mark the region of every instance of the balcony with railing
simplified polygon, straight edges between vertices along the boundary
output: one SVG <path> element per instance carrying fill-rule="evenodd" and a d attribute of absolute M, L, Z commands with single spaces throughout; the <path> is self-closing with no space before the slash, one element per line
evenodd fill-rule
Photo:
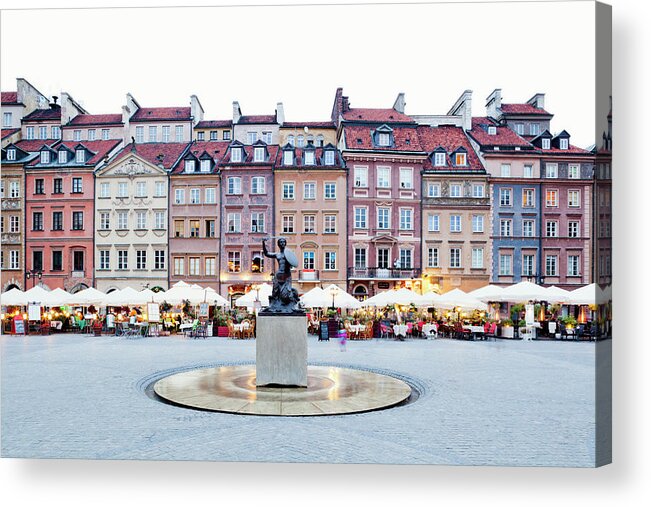
<path fill-rule="evenodd" d="M 392 268 L 370 267 L 363 268 L 353 267 L 348 269 L 348 279 L 384 279 L 389 280 L 418 278 L 420 275 L 420 270 L 416 268 Z"/>
<path fill-rule="evenodd" d="M 303 282 L 316 282 L 320 281 L 319 270 L 311 269 L 305 269 L 303 270 L 299 270 L 299 274 L 298 281 Z"/>

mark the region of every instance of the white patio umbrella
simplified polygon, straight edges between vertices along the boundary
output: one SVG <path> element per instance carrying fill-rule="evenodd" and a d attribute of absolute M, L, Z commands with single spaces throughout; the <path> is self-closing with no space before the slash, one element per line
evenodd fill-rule
<path fill-rule="evenodd" d="M 39 303 L 45 307 L 49 302 L 48 291 L 37 285 L 31 289 L 25 291 L 25 296 L 29 304 L 30 303 L 35 302 Z"/>
<path fill-rule="evenodd" d="M 269 297 L 272 292 L 272 285 L 265 283 L 259 285 L 259 290 L 255 290 L 251 289 L 248 293 L 235 300 L 235 305 L 240 306 L 253 307 L 255 304 L 256 298 L 260 301 L 261 307 L 269 307 Z"/>
<path fill-rule="evenodd" d="M 198 288 L 198 300 L 197 304 L 205 302 L 212 303 L 216 303 L 217 306 L 228 306 L 230 305 L 229 301 L 222 296 L 216 291 L 210 287 L 204 288 Z"/>
<path fill-rule="evenodd" d="M 547 299 L 548 293 L 544 287 L 527 281 L 524 281 L 504 288 L 498 300 L 502 302 L 507 302 L 518 303 L 532 301 L 546 301 Z"/>
<path fill-rule="evenodd" d="M 5 306 L 23 306 L 27 305 L 28 301 L 27 297 L 23 291 L 15 287 L 1 294 L 0 295 L 0 305 Z"/>
<path fill-rule="evenodd" d="M 51 291 L 47 293 L 47 297 L 46 299 L 47 303 L 46 306 L 65 306 L 74 304 L 78 304 L 78 298 L 64 290 L 60 288 L 56 288 Z"/>
<path fill-rule="evenodd" d="M 155 292 L 150 289 L 146 288 L 139 292 L 140 297 L 143 298 L 143 299 L 145 303 L 154 302 L 154 298 L 156 294 L 156 292 Z"/>
<path fill-rule="evenodd" d="M 179 281 L 172 285 L 172 288 L 177 287 L 190 287 L 190 284 L 187 283 L 183 281 Z"/>
<path fill-rule="evenodd" d="M 364 305 L 369 306 L 403 305 L 409 305 L 411 304 L 420 305 L 424 304 L 422 296 L 411 290 L 406 288 L 402 288 L 398 289 L 393 289 L 382 292 L 364 301 Z"/>
<path fill-rule="evenodd" d="M 567 302 L 568 304 L 579 305 L 592 305 L 596 304 L 598 296 L 599 288 L 596 283 L 591 283 L 591 284 L 583 286 L 574 290 L 569 292 L 569 296 Z"/>
<path fill-rule="evenodd" d="M 547 295 L 547 299 L 544 300 L 551 303 L 568 303 L 570 296 L 571 292 L 561 288 L 555 286 L 552 286 L 545 288 Z"/>
<path fill-rule="evenodd" d="M 357 309 L 362 307 L 362 305 L 356 298 L 349 294 L 338 286 L 334 284 L 332 284 L 325 288 L 324 291 L 328 301 L 327 307 L 333 307 L 333 292 L 334 294 L 334 308 L 351 309 Z"/>
<path fill-rule="evenodd" d="M 499 298 L 503 292 L 504 288 L 496 285 L 487 285 L 485 286 L 474 290 L 468 293 L 468 295 L 484 302 L 495 301 L 499 301 Z"/>
<path fill-rule="evenodd" d="M 73 295 L 76 299 L 78 304 L 87 305 L 103 305 L 105 300 L 107 296 L 105 293 L 94 288 L 90 287 L 91 288 L 84 289 L 78 292 Z"/>
<path fill-rule="evenodd" d="M 184 285 L 178 285 L 182 282 L 179 282 L 167 291 L 155 293 L 154 298 L 154 302 L 161 303 L 166 302 L 172 305 L 179 305 L 192 296 L 195 291 L 187 284 L 183 281 Z"/>
<path fill-rule="evenodd" d="M 415 305 L 420 306 L 435 307 L 437 302 L 441 295 L 433 291 L 424 294 L 420 296 L 420 302 Z"/>
<path fill-rule="evenodd" d="M 463 310 L 480 310 L 484 311 L 488 309 L 488 306 L 483 302 L 478 299 L 471 296 L 458 288 L 456 288 L 442 295 L 436 300 L 435 305 L 437 307 L 447 309 L 459 308 Z"/>
<path fill-rule="evenodd" d="M 123 289 L 114 291 L 107 295 L 104 302 L 104 306 L 127 306 L 140 305 L 146 302 L 145 298 L 136 290 L 130 287 L 127 287 Z"/>
<path fill-rule="evenodd" d="M 322 308 L 328 306 L 328 301 L 323 289 L 317 286 L 312 289 L 303 295 L 300 299 L 304 306 L 308 308 Z"/>

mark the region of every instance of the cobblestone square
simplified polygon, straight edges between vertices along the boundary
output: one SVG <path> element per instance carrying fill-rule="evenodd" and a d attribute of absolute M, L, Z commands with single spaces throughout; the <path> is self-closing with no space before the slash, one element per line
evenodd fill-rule
<path fill-rule="evenodd" d="M 204 365 L 248 363 L 255 361 L 255 341 L 212 338 L 201 340 L 167 337 L 127 340 L 109 336 L 95 337 L 67 334 L 47 336 L 1 336 L 2 368 L 2 457 L 51 458 L 357 463 L 554 466 L 594 466 L 595 456 L 595 351 L 602 343 L 496 341 L 492 342 L 467 342 L 448 340 L 373 340 L 347 343 L 347 351 L 341 352 L 337 341 L 321 342 L 310 336 L 307 355 L 310 363 L 370 369 L 408 378 L 422 392 L 416 402 L 387 410 L 342 416 L 295 417 L 248 416 L 196 411 L 163 404 L 145 395 L 144 387 L 164 372 Z"/>

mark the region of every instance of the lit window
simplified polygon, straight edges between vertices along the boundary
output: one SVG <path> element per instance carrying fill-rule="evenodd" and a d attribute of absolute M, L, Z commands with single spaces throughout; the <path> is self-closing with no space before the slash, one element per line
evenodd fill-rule
<path fill-rule="evenodd" d="M 467 165 L 467 154 L 465 153 L 456 153 L 455 156 L 455 165 L 458 166 L 463 166 Z"/>
<path fill-rule="evenodd" d="M 546 195 L 546 206 L 549 207 L 558 207 L 558 190 L 547 190 Z"/>
<path fill-rule="evenodd" d="M 230 272 L 239 273 L 241 270 L 241 252 L 238 251 L 234 252 L 230 251 L 232 252 L 228 252 L 228 271 Z"/>
<path fill-rule="evenodd" d="M 530 208 L 535 207 L 535 189 L 523 189 L 522 192 L 522 206 L 525 207 Z"/>

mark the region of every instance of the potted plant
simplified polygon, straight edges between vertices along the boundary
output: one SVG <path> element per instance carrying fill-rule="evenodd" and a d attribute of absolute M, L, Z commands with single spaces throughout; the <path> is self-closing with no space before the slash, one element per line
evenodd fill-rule
<path fill-rule="evenodd" d="M 513 338 L 514 335 L 513 322 L 511 319 L 506 319 L 502 320 L 501 325 L 500 336 L 504 338 Z"/>
<path fill-rule="evenodd" d="M 217 337 L 228 337 L 229 333 L 227 323 L 227 317 L 222 311 L 218 311 L 214 316 L 214 323 L 213 325 L 217 324 Z"/>

